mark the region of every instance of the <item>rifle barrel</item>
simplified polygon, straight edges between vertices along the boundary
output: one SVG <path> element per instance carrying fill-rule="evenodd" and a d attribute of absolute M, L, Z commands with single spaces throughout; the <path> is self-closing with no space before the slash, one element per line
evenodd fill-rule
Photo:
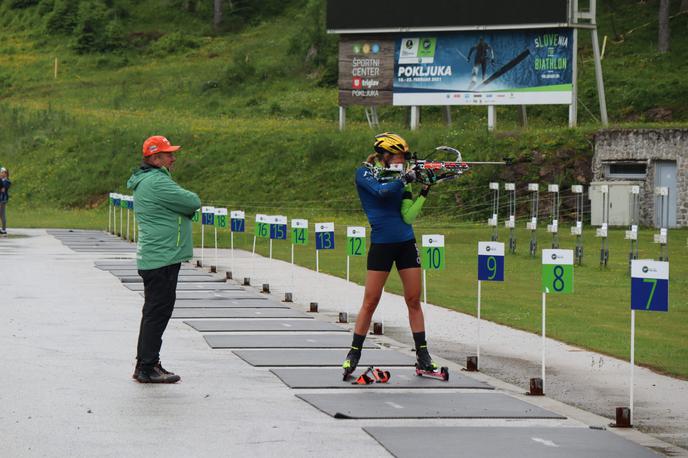
<path fill-rule="evenodd" d="M 493 161 L 481 162 L 468 162 L 464 161 L 465 164 L 472 165 L 507 165 L 507 162 L 501 161 L 496 161 L 498 162 Z"/>

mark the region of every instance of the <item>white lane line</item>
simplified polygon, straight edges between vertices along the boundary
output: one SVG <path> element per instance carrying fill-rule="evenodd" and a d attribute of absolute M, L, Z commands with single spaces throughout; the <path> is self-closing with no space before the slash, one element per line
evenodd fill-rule
<path fill-rule="evenodd" d="M 287 323 L 280 323 L 285 327 L 292 327 L 292 325 Z"/>
<path fill-rule="evenodd" d="M 396 409 L 403 409 L 403 406 L 400 405 L 396 403 L 389 401 L 387 401 L 384 403 Z"/>
<path fill-rule="evenodd" d="M 534 437 L 530 438 L 534 441 L 542 444 L 549 447 L 560 447 L 552 441 L 540 438 Z"/>

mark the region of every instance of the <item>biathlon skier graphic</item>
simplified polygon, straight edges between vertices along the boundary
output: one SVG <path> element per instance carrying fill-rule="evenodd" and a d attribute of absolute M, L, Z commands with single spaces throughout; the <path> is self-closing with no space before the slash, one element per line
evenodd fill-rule
<path fill-rule="evenodd" d="M 486 43 L 483 37 L 480 37 L 478 42 L 471 48 L 466 59 L 470 64 L 471 57 L 475 51 L 475 58 L 473 64 L 470 89 L 478 83 L 478 72 L 479 66 L 482 71 L 482 77 L 481 81 L 485 80 L 488 60 L 490 64 L 494 64 L 495 60 L 494 56 L 494 52 L 490 45 Z"/>

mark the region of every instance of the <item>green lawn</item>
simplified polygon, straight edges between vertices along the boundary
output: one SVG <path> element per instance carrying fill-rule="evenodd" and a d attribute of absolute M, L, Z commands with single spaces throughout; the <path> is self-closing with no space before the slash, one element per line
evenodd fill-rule
<path fill-rule="evenodd" d="M 630 331 L 630 281 L 627 271 L 628 242 L 624 240 L 622 230 L 610 231 L 610 263 L 608 269 L 600 269 L 598 261 L 600 240 L 594 237 L 594 230 L 589 229 L 584 232 L 585 254 L 583 267 L 575 266 L 575 292 L 570 295 L 548 295 L 548 335 L 562 341 L 628 360 Z M 668 313 L 638 312 L 636 320 L 636 361 L 659 372 L 688 379 L 688 258 L 688 229 L 670 231 L 669 253 L 671 262 L 670 309 Z M 477 294 L 477 241 L 490 239 L 491 230 L 486 225 L 453 223 L 448 221 L 421 217 L 415 228 L 417 239 L 423 234 L 445 234 L 447 259 L 446 270 L 428 272 L 428 301 L 469 314 L 475 314 Z M 506 255 L 505 283 L 484 283 L 482 290 L 482 315 L 485 319 L 535 333 L 540 333 L 541 305 L 540 280 L 540 259 L 531 259 L 527 251 L 530 232 L 524 229 L 517 229 L 517 255 Z M 107 213 L 105 209 L 81 210 L 37 209 L 29 211 L 10 206 L 8 210 L 11 226 L 30 227 L 65 227 L 107 229 Z M 336 223 L 336 251 L 320 252 L 320 270 L 344 278 L 346 273 L 345 226 L 365 224 L 361 213 L 357 217 L 303 212 L 288 215 L 296 218 L 307 217 L 310 223 L 332 221 Z M 654 230 L 642 229 L 639 242 L 641 258 L 657 258 L 659 249 L 651 241 Z M 315 269 L 314 239 L 311 231 L 309 246 L 296 248 L 296 263 Z M 247 234 L 236 234 L 234 246 L 250 250 L 253 240 L 251 215 L 247 215 Z M 365 258 L 351 258 L 351 280 L 363 283 L 365 272 Z M 290 256 L 290 242 L 274 241 L 273 256 L 287 261 Z M 562 227 L 560 248 L 573 248 L 576 240 Z M 540 248 L 548 248 L 552 237 L 542 229 L 538 233 Z M 387 286 L 388 291 L 401 293 L 399 279 L 392 274 Z M 230 242 L 228 230 L 220 230 L 220 247 L 227 247 Z M 268 241 L 258 239 L 257 252 L 268 255 Z M 200 246 L 200 226 L 195 225 L 195 244 Z M 508 241 L 508 230 L 500 229 L 501 241 Z"/>

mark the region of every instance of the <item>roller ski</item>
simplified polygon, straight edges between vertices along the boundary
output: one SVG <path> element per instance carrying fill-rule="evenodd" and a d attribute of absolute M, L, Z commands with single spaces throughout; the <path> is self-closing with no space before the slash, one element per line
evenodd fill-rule
<path fill-rule="evenodd" d="M 345 360 L 342 365 L 343 373 L 343 381 L 347 381 L 351 375 L 356 369 L 361 356 L 361 351 L 356 349 L 352 348 L 347 355 Z"/>
<path fill-rule="evenodd" d="M 351 382 L 351 384 L 356 385 L 367 385 L 375 383 L 387 383 L 390 378 L 390 371 L 384 371 L 379 368 L 374 368 L 373 366 L 369 366 L 355 381 Z"/>
<path fill-rule="evenodd" d="M 415 367 L 417 376 L 422 376 L 434 378 L 445 381 L 448 381 L 449 375 L 448 367 L 443 367 L 439 368 L 436 363 L 433 362 L 427 349 L 428 348 L 424 346 L 416 350 L 417 361 Z"/>

